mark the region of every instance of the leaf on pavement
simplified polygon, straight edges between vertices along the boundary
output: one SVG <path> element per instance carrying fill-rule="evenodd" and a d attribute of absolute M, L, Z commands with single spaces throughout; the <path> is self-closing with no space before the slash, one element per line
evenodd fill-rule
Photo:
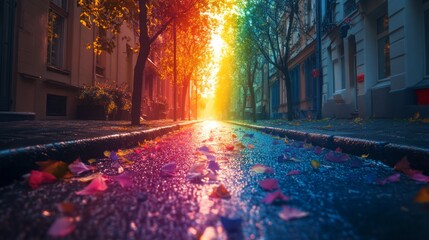
<path fill-rule="evenodd" d="M 218 198 L 223 198 L 227 199 L 232 197 L 231 196 L 230 194 L 223 184 L 221 184 L 218 186 L 213 187 L 213 189 L 209 197 Z"/>
<path fill-rule="evenodd" d="M 369 156 L 369 154 L 363 154 L 362 153 L 361 158 L 368 158 Z"/>
<path fill-rule="evenodd" d="M 425 188 L 421 188 L 414 198 L 414 202 L 421 203 L 429 203 L 429 188 L 427 187 L 423 187 Z"/>
<path fill-rule="evenodd" d="M 131 187 L 133 185 L 131 175 L 129 172 L 123 172 L 123 173 L 114 177 L 114 178 L 121 186 L 123 188 Z"/>
<path fill-rule="evenodd" d="M 298 209 L 286 206 L 283 206 L 282 210 L 279 213 L 279 217 L 286 221 L 288 221 L 292 219 L 300 218 L 308 216 L 310 214 L 307 212 L 305 212 Z"/>
<path fill-rule="evenodd" d="M 57 207 L 60 213 L 64 215 L 72 215 L 74 213 L 75 207 L 73 203 L 69 202 L 63 202 L 59 204 L 58 203 Z"/>
<path fill-rule="evenodd" d="M 292 170 L 288 172 L 287 175 L 288 176 L 293 175 L 297 175 L 301 173 L 300 171 L 296 170 Z"/>
<path fill-rule="evenodd" d="M 349 155 L 341 153 L 342 152 L 333 151 L 329 151 L 325 156 L 325 160 L 333 162 L 337 162 L 337 163 L 341 162 L 345 162 L 349 160 L 350 159 Z"/>
<path fill-rule="evenodd" d="M 407 161 L 407 157 L 404 157 L 394 165 L 394 168 L 395 170 L 404 172 L 410 169 L 410 165 L 408 159 Z"/>
<path fill-rule="evenodd" d="M 275 171 L 271 168 L 261 164 L 256 164 L 254 165 L 253 165 L 250 171 L 252 171 L 258 173 L 264 173 L 273 174 L 274 172 Z"/>
<path fill-rule="evenodd" d="M 242 219 L 241 218 L 231 219 L 233 218 L 222 217 L 221 215 L 220 220 L 222 225 L 224 229 L 227 234 L 235 234 L 240 232 L 241 230 Z"/>
<path fill-rule="evenodd" d="M 99 193 L 105 191 L 107 188 L 107 186 L 105 182 L 105 178 L 100 174 L 98 174 L 91 182 L 90 184 L 81 190 L 76 192 L 77 195 L 90 195 Z"/>
<path fill-rule="evenodd" d="M 320 155 L 323 151 L 323 148 L 318 146 L 316 146 L 313 150 L 313 151 L 316 155 Z"/>
<path fill-rule="evenodd" d="M 252 144 L 248 144 L 247 147 L 249 149 L 253 149 L 256 147 Z"/>
<path fill-rule="evenodd" d="M 38 188 L 41 184 L 50 183 L 52 183 L 56 181 L 57 179 L 55 176 L 49 173 L 45 172 L 38 171 L 36 170 L 32 170 L 28 179 L 29 186 L 33 189 L 34 189 Z"/>
<path fill-rule="evenodd" d="M 70 217 L 67 217 L 63 216 L 56 219 L 54 223 L 51 225 L 48 231 L 48 235 L 52 237 L 64 237 L 71 233 L 75 228 L 76 227 L 74 219 Z"/>
<path fill-rule="evenodd" d="M 259 181 L 259 186 L 263 189 L 267 191 L 271 191 L 275 190 L 279 188 L 278 180 L 276 179 L 267 179 Z"/>
<path fill-rule="evenodd" d="M 318 170 L 320 166 L 320 162 L 316 160 L 312 160 L 311 162 L 311 166 L 312 166 L 314 170 Z"/>
<path fill-rule="evenodd" d="M 387 183 L 397 182 L 400 181 L 400 174 L 398 173 L 396 173 L 384 179 L 377 182 L 381 185 L 385 185 Z"/>
<path fill-rule="evenodd" d="M 40 166 L 40 171 L 52 174 L 53 175 L 57 178 L 63 178 L 68 172 L 68 164 L 62 161 L 48 160 L 46 161 L 40 161 L 35 163 Z"/>
<path fill-rule="evenodd" d="M 88 166 L 83 163 L 80 158 L 78 158 L 68 166 L 69 169 L 73 174 L 78 175 L 88 171 L 90 171 L 94 169 L 92 166 Z"/>
<path fill-rule="evenodd" d="M 238 137 L 234 134 L 230 135 L 233 137 L 231 138 L 236 138 Z"/>
<path fill-rule="evenodd" d="M 226 144 L 225 149 L 229 151 L 233 151 L 235 147 L 233 146 L 235 145 L 227 145 Z"/>
<path fill-rule="evenodd" d="M 204 145 L 204 146 L 201 147 L 197 149 L 199 151 L 205 153 L 203 152 L 209 153 L 213 153 L 214 151 L 212 148 Z"/>
<path fill-rule="evenodd" d="M 171 162 L 166 164 L 161 168 L 161 176 L 170 177 L 172 177 L 176 175 L 176 170 L 177 164 L 175 162 Z"/>
<path fill-rule="evenodd" d="M 429 176 L 424 175 L 422 172 L 423 171 L 415 170 L 409 170 L 404 173 L 412 179 L 416 181 L 423 182 L 429 182 Z"/>
<path fill-rule="evenodd" d="M 76 180 L 80 182 L 88 182 L 92 180 L 98 176 L 99 175 L 101 174 L 99 173 L 93 173 L 93 174 L 83 177 L 75 179 Z"/>
<path fill-rule="evenodd" d="M 267 204 L 270 204 L 276 201 L 289 201 L 289 198 L 283 194 L 280 190 L 278 190 L 276 191 L 267 193 L 265 197 L 262 201 L 263 202 Z"/>
<path fill-rule="evenodd" d="M 220 167 L 218 163 L 212 160 L 210 162 L 209 160 L 208 169 L 209 169 L 213 171 L 215 174 L 216 172 L 216 171 L 220 170 Z"/>

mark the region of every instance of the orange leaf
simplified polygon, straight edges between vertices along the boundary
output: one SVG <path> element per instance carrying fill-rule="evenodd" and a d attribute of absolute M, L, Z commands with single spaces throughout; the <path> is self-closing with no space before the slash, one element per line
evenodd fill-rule
<path fill-rule="evenodd" d="M 231 196 L 230 194 L 223 184 L 220 185 L 216 187 L 213 187 L 212 193 L 208 196 L 215 198 L 230 198 Z"/>
<path fill-rule="evenodd" d="M 416 195 L 414 199 L 414 202 L 421 203 L 429 203 L 429 188 L 425 187 L 426 188 L 421 188 L 417 194 Z"/>

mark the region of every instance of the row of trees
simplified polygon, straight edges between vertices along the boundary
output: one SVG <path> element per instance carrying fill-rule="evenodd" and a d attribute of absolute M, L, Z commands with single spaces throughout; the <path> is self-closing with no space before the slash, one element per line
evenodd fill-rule
<path fill-rule="evenodd" d="M 78 3 L 82 10 L 80 17 L 81 24 L 89 28 L 97 27 L 110 32 L 109 34 L 97 37 L 92 45 L 95 52 L 99 53 L 103 51 L 112 52 L 115 47 L 115 39 L 121 33 L 121 29 L 124 25 L 133 30 L 134 35 L 138 37 L 138 42 L 134 48 L 138 55 L 134 73 L 131 114 L 131 124 L 136 125 L 140 124 L 141 106 L 143 83 L 143 75 L 147 60 L 151 51 L 155 51 L 162 55 L 160 67 L 162 77 L 170 79 L 175 74 L 174 80 L 180 83 L 182 87 L 180 96 L 182 119 L 185 115 L 184 111 L 187 93 L 192 78 L 198 87 L 198 80 L 203 79 L 208 70 L 201 65 L 210 57 L 209 45 L 211 26 L 216 25 L 216 19 L 210 17 L 225 6 L 228 1 L 195 0 L 95 0 L 91 1 L 79 0 Z M 157 40 L 162 33 L 162 40 Z"/>
<path fill-rule="evenodd" d="M 243 117 L 246 106 L 250 105 L 252 112 L 252 118 L 256 122 L 256 116 L 255 91 L 254 86 L 257 71 L 262 71 L 262 65 L 267 63 L 275 67 L 279 75 L 281 82 L 286 87 L 287 106 L 288 110 L 287 114 L 288 120 L 293 120 L 292 87 L 291 79 L 289 75 L 288 61 L 291 54 L 291 44 L 292 34 L 297 31 L 300 31 L 299 26 L 300 19 L 303 15 L 300 11 L 299 6 L 305 1 L 301 0 L 249 0 L 237 2 L 240 10 L 236 14 L 229 28 L 236 29 L 236 36 L 234 40 L 228 42 L 230 48 L 235 50 L 231 53 L 235 61 L 234 73 L 230 75 L 231 85 L 242 91 L 237 91 L 232 100 L 240 101 L 242 114 Z M 219 98 L 217 101 L 218 108 L 222 108 L 229 109 L 224 100 Z M 248 95 L 251 103 L 247 103 Z M 241 96 L 237 95 L 241 92 Z"/>

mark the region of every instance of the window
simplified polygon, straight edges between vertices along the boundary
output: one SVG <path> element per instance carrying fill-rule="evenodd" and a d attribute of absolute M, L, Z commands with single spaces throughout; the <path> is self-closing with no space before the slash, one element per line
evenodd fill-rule
<path fill-rule="evenodd" d="M 306 3 L 306 10 L 305 23 L 306 27 L 310 28 L 314 25 L 315 21 L 315 10 L 316 12 L 315 4 L 315 0 L 307 0 Z"/>
<path fill-rule="evenodd" d="M 68 14 L 67 11 L 67 0 L 50 0 L 50 6 L 48 16 L 48 39 L 47 60 L 47 65 L 55 68 L 64 69 L 65 67 L 66 34 L 67 32 L 66 22 Z"/>
<path fill-rule="evenodd" d="M 344 16 L 347 16 L 353 12 L 357 9 L 357 5 L 355 0 L 346 0 L 344 4 Z"/>
<path fill-rule="evenodd" d="M 344 46 L 342 40 L 337 46 L 337 50 L 336 48 L 337 54 L 337 58 L 333 61 L 334 79 L 334 86 L 333 92 L 344 89 L 345 87 L 345 67 L 344 50 Z"/>
<path fill-rule="evenodd" d="M 426 75 L 429 75 L 429 10 L 426 10 L 424 13 L 424 19 L 425 37 L 425 65 Z"/>
<path fill-rule="evenodd" d="M 389 19 L 387 15 L 385 15 L 377 19 L 377 40 L 378 62 L 378 75 L 379 79 L 383 79 L 389 77 L 391 72 L 390 63 L 390 43 L 388 31 L 389 25 Z"/>
<path fill-rule="evenodd" d="M 66 96 L 62 96 L 56 95 L 47 94 L 46 111 L 46 115 L 49 116 L 66 116 L 67 102 L 67 98 Z"/>

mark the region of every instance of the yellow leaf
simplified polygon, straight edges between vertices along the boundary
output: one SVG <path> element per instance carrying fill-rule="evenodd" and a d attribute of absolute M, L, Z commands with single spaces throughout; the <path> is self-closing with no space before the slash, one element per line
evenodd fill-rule
<path fill-rule="evenodd" d="M 368 158 L 369 156 L 369 154 L 363 154 L 362 153 L 361 158 Z"/>
<path fill-rule="evenodd" d="M 105 152 L 104 150 L 104 156 L 106 157 L 110 157 L 111 153 L 111 152 L 106 150 Z"/>
<path fill-rule="evenodd" d="M 96 162 L 96 159 L 90 159 L 89 158 L 88 163 L 92 164 L 92 163 Z"/>
<path fill-rule="evenodd" d="M 311 163 L 312 166 L 314 170 L 317 170 L 320 166 L 320 162 L 316 160 L 312 160 Z"/>

